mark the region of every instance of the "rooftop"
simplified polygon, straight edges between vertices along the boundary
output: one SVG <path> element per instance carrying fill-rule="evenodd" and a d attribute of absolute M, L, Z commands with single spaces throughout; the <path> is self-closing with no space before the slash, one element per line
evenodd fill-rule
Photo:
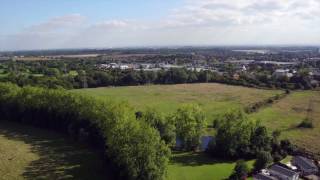
<path fill-rule="evenodd" d="M 275 172 L 279 173 L 288 177 L 292 177 L 298 173 L 296 172 L 291 170 L 276 164 L 277 165 L 274 165 L 269 169 L 271 173 L 272 171 Z"/>

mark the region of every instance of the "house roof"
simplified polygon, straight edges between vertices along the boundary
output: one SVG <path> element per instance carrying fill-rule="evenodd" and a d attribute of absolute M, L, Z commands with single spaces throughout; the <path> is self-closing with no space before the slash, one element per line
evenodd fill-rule
<path fill-rule="evenodd" d="M 295 155 L 294 160 L 297 164 L 299 167 L 299 165 L 304 167 L 305 168 L 309 168 L 307 169 L 312 168 L 317 168 L 317 167 L 312 160 L 306 158 L 301 156 L 296 156 Z"/>
<path fill-rule="evenodd" d="M 254 180 L 278 180 L 278 178 L 271 176 L 260 173 L 254 176 Z"/>
<path fill-rule="evenodd" d="M 291 170 L 276 164 L 277 165 L 273 165 L 270 169 L 269 168 L 270 172 L 276 172 L 280 174 L 284 175 L 288 177 L 292 177 L 298 173 L 296 172 Z"/>

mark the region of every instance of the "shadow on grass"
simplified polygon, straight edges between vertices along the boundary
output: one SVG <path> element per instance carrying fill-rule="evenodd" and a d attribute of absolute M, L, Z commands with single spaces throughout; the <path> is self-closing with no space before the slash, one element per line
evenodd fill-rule
<path fill-rule="evenodd" d="M 25 169 L 22 175 L 24 179 L 76 179 L 98 179 L 114 179 L 104 170 L 106 169 L 98 153 L 84 145 L 81 145 L 74 142 L 61 135 L 49 131 L 9 122 L 0 121 L 0 134 L 6 137 L 7 139 L 17 141 L 22 141 L 27 144 L 31 145 L 31 151 L 39 156 L 39 159 L 31 162 Z"/>
<path fill-rule="evenodd" d="M 222 163 L 233 163 L 233 161 L 231 161 L 220 159 L 214 158 L 204 153 L 198 152 L 200 153 L 182 152 L 174 152 L 172 157 L 171 159 L 171 163 L 180 164 L 180 165 L 189 166 L 195 166 L 208 165 L 212 165 Z"/>

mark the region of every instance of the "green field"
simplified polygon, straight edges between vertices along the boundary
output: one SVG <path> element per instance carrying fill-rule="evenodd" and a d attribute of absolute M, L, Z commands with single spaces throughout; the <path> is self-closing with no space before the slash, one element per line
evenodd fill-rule
<path fill-rule="evenodd" d="M 302 148 L 305 148 L 314 153 L 316 153 L 320 156 L 320 91 L 297 91 L 299 92 L 294 92 L 285 98 L 269 107 L 263 109 L 259 112 L 251 115 L 251 118 L 258 119 L 271 130 L 278 129 L 282 131 L 282 138 L 288 138 L 297 145 Z M 314 128 L 310 129 L 297 128 L 297 126 L 304 119 L 308 117 L 313 120 Z"/>
<path fill-rule="evenodd" d="M 28 179 L 54 177 L 61 177 L 81 179 L 100 179 L 104 176 L 101 161 L 97 155 L 87 148 L 70 142 L 63 137 L 51 132 L 9 123 L 0 122 L 0 174 L 4 174 L 4 179 Z M 72 92 L 91 96 L 99 99 L 103 99 L 121 101 L 126 101 L 132 105 L 138 110 L 143 110 L 149 107 L 153 107 L 166 114 L 174 112 L 181 104 L 188 103 L 197 103 L 202 107 L 211 121 L 216 114 L 222 114 L 230 110 L 244 107 L 284 92 L 277 90 L 265 90 L 249 88 L 231 85 L 213 84 L 203 84 L 161 85 L 126 87 L 73 90 Z M 259 120 L 268 128 L 270 132 L 277 129 L 282 130 L 282 138 L 288 138 L 293 142 L 300 147 L 304 147 L 315 154 L 320 152 L 320 91 L 297 91 L 267 107 L 261 109 L 256 113 L 249 115 L 250 119 Z M 236 163 L 217 160 L 200 153 L 173 153 L 168 170 L 168 180 L 219 179 L 226 179 L 231 173 Z M 301 129 L 296 126 L 306 117 L 313 119 L 314 129 Z M 251 168 L 254 161 L 249 161 L 248 164 Z"/>
<path fill-rule="evenodd" d="M 227 179 L 231 174 L 235 166 L 235 162 L 231 162 L 221 161 L 214 159 L 204 154 L 198 153 L 174 153 L 169 166 L 168 180 L 195 180 L 199 179 L 204 180 L 218 180 Z M 247 162 L 249 168 L 251 169 L 253 166 L 254 160 Z"/>
<path fill-rule="evenodd" d="M 212 120 L 213 116 L 218 114 L 222 114 L 230 110 L 247 106 L 283 92 L 278 90 L 266 90 L 218 84 L 184 84 L 182 85 L 160 85 L 144 86 L 88 89 L 74 90 L 74 92 L 104 99 L 126 101 L 133 105 L 138 110 L 142 110 L 148 107 L 153 107 L 165 113 L 170 113 L 177 109 L 182 103 L 196 103 L 202 106 L 206 113 L 209 120 Z M 267 126 L 270 132 L 277 129 L 282 130 L 282 138 L 289 138 L 292 142 L 300 147 L 304 147 L 314 153 L 320 153 L 320 91 L 298 91 L 292 93 L 279 101 L 268 107 L 263 108 L 258 112 L 250 115 L 249 117 L 254 120 L 260 120 L 263 124 Z M 169 179 L 222 179 L 228 177 L 231 173 L 234 166 L 233 162 L 218 162 L 202 155 L 183 153 L 174 155 L 169 167 Z M 298 129 L 297 126 L 307 115 L 312 117 L 315 127 L 314 129 Z M 308 112 L 310 101 L 312 99 L 312 110 Z"/>
<path fill-rule="evenodd" d="M 85 146 L 77 144 L 69 140 L 65 137 L 52 132 L 18 124 L 0 121 L 0 180 L 23 179 L 105 179 L 107 175 L 104 171 L 102 161 L 97 153 Z"/>
<path fill-rule="evenodd" d="M 258 102 L 284 92 L 280 91 L 265 90 L 211 83 L 211 84 L 156 85 L 148 86 L 120 87 L 112 88 L 102 88 L 74 90 L 72 91 L 74 92 L 104 99 L 113 100 L 127 101 L 137 109 L 135 110 L 143 110 L 148 107 L 152 107 L 164 113 L 173 113 L 181 104 L 188 103 L 198 103 L 205 111 L 209 120 L 212 120 L 215 115 L 224 113 L 227 111 L 244 107 L 253 103 Z M 169 166 L 168 173 L 168 180 L 190 180 L 199 179 L 203 180 L 210 179 L 224 179 L 229 177 L 235 165 L 235 162 L 230 162 L 218 161 L 203 154 L 181 153 L 174 153 Z M 253 160 L 247 163 L 252 167 Z M 207 133 L 210 134 L 213 132 L 209 129 Z"/>
<path fill-rule="evenodd" d="M 137 109 L 135 110 L 143 110 L 148 107 L 152 107 L 164 113 L 173 113 L 181 104 L 188 103 L 197 103 L 203 108 L 206 113 L 209 120 L 213 119 L 214 115 L 226 113 L 226 111 L 241 108 L 245 106 L 268 98 L 284 92 L 276 90 L 265 90 L 219 84 L 212 83 L 208 84 L 204 83 L 202 84 L 191 84 L 169 85 L 134 86 L 130 87 L 117 87 L 74 90 L 72 91 L 74 92 L 104 99 L 114 100 L 127 101 Z"/>

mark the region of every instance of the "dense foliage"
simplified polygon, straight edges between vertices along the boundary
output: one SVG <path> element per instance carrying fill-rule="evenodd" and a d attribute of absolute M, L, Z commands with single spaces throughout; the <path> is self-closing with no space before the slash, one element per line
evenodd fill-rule
<path fill-rule="evenodd" d="M 175 145 L 176 137 L 176 128 L 174 120 L 171 116 L 166 117 L 165 118 L 163 114 L 154 109 L 148 109 L 144 112 L 137 112 L 136 114 L 138 119 L 144 121 L 159 131 L 162 140 L 164 140 L 168 145 L 172 146 Z"/>
<path fill-rule="evenodd" d="M 258 171 L 265 168 L 271 163 L 273 162 L 272 156 L 271 156 L 270 152 L 264 151 L 262 151 L 258 153 L 257 158 L 257 159 L 254 164 L 254 170 L 257 171 Z"/>
<path fill-rule="evenodd" d="M 120 179 L 162 179 L 165 177 L 166 167 L 169 159 L 170 151 L 163 141 L 161 141 L 159 134 L 156 130 L 143 121 L 137 121 L 133 111 L 128 105 L 106 102 L 102 102 L 71 94 L 62 90 L 52 90 L 40 88 L 28 87 L 20 88 L 15 85 L 0 83 L 0 120 L 6 120 L 20 122 L 40 127 L 51 129 L 65 133 L 78 140 L 86 140 L 103 151 L 106 161 L 111 167 L 118 174 Z"/>
<path fill-rule="evenodd" d="M 199 146 L 200 142 L 200 138 L 202 134 L 203 130 L 206 126 L 206 121 L 205 116 L 203 112 L 199 106 L 190 104 L 189 105 L 185 105 L 177 110 L 177 111 L 174 116 L 174 120 L 176 124 L 177 137 L 182 140 L 182 148 L 186 150 L 194 150 Z"/>
<path fill-rule="evenodd" d="M 179 140 L 180 144 L 178 148 L 181 150 L 191 151 L 192 150 L 197 150 L 200 144 L 200 139 L 203 134 L 203 130 L 206 126 L 206 121 L 204 113 L 198 105 L 194 104 L 186 104 L 178 108 L 176 112 L 172 114 L 165 116 L 161 113 L 154 109 L 148 109 L 143 112 L 137 112 L 136 115 L 139 120 L 142 120 L 153 127 L 159 131 L 161 137 L 169 146 L 174 147 L 176 146 L 176 140 Z"/>
<path fill-rule="evenodd" d="M 229 180 L 243 180 L 247 179 L 249 171 L 249 169 L 245 161 L 244 160 L 241 160 L 237 161 L 237 162 L 233 172 L 229 178 Z"/>
<path fill-rule="evenodd" d="M 209 151 L 215 156 L 230 158 L 236 158 L 243 157 L 247 158 L 251 157 L 255 157 L 258 152 L 262 150 L 267 150 L 267 151 L 271 149 L 270 145 L 271 140 L 268 135 L 265 127 L 262 126 L 258 123 L 254 123 L 249 121 L 246 116 L 243 112 L 239 111 L 240 112 L 232 112 L 220 117 L 216 126 L 217 132 L 216 136 L 213 141 L 210 145 Z"/>

